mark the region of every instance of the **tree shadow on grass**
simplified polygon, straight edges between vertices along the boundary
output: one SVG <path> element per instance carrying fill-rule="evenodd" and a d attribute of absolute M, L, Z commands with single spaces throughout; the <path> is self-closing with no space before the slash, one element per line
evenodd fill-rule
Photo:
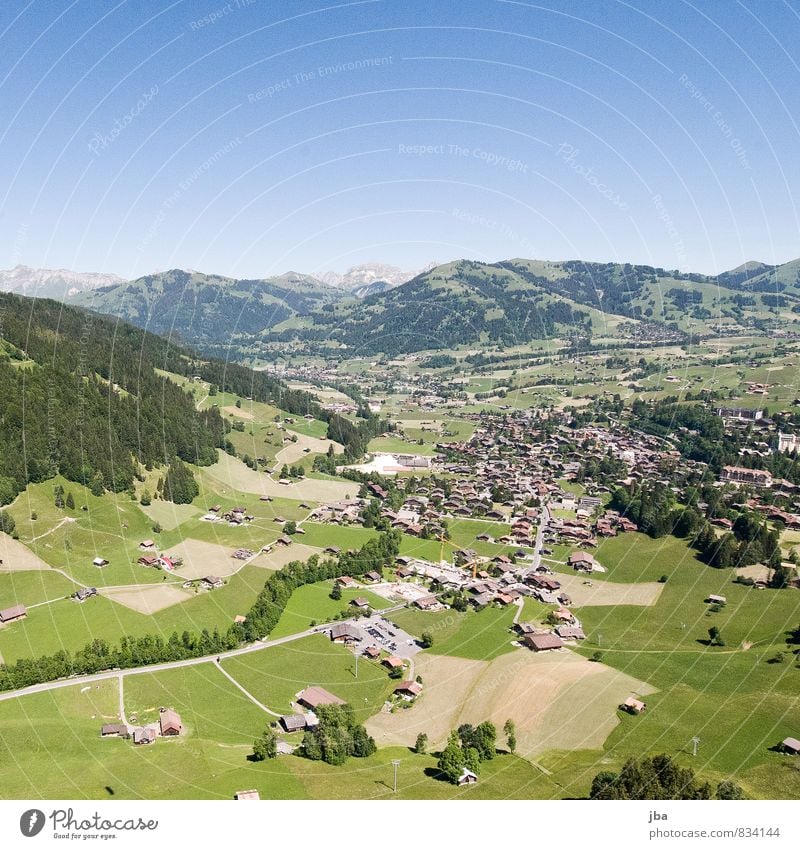
<path fill-rule="evenodd" d="M 442 782 L 449 783 L 449 780 L 445 774 L 441 770 L 436 767 L 426 767 L 423 771 L 426 776 Z"/>

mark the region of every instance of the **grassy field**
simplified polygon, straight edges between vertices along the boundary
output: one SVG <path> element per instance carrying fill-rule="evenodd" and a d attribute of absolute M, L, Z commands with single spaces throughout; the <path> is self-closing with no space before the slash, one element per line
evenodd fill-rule
<path fill-rule="evenodd" d="M 204 628 L 226 630 L 237 614 L 245 614 L 262 588 L 268 573 L 256 566 L 248 566 L 228 579 L 225 587 L 194 595 L 187 592 L 187 600 L 151 615 L 145 615 L 101 596 L 79 605 L 71 601 L 61 601 L 33 609 L 26 619 L 0 629 L 0 653 L 8 663 L 22 657 L 36 657 L 64 649 L 75 650 L 98 638 L 115 642 L 123 635 L 159 634 L 168 639 L 173 632 L 198 632 Z"/>
<path fill-rule="evenodd" d="M 358 675 L 356 679 L 354 655 L 347 649 L 332 642 L 325 635 L 313 635 L 282 645 L 222 662 L 224 669 L 266 706 L 277 713 L 292 713 L 291 703 L 298 692 L 312 684 L 323 687 L 352 705 L 358 717 L 363 720 L 379 710 L 397 682 L 389 679 L 387 671 L 376 661 L 359 658 Z"/>
<path fill-rule="evenodd" d="M 511 626 L 515 610 L 513 606 L 503 608 L 488 607 L 480 612 L 467 612 L 459 622 L 458 629 L 443 640 L 437 640 L 434 631 L 433 653 L 479 660 L 490 660 L 501 654 L 514 650 L 511 642 L 513 638 L 508 630 Z"/>
<path fill-rule="evenodd" d="M 210 665 L 171 672 L 129 677 L 125 689 L 126 708 L 139 712 L 144 719 L 155 718 L 151 708 L 167 704 L 178 710 L 189 733 L 171 741 L 161 739 L 151 746 L 135 747 L 127 740 L 99 738 L 100 724 L 117 721 L 118 692 L 116 678 L 93 685 L 84 692 L 77 686 L 0 702 L 0 776 L 4 798 L 57 799 L 92 799 L 185 798 L 232 799 L 235 791 L 258 786 L 265 798 L 305 798 L 306 792 L 282 759 L 258 766 L 247 761 L 254 740 L 269 718 Z"/>
<path fill-rule="evenodd" d="M 305 630 L 310 627 L 312 622 L 320 623 L 332 620 L 340 611 L 353 608 L 349 606 L 351 600 L 358 597 L 366 598 L 374 610 L 386 608 L 390 604 L 387 600 L 364 589 L 343 590 L 341 599 L 337 602 L 329 597 L 334 582 L 326 581 L 301 587 L 294 591 L 278 623 L 271 633 L 271 638 L 277 638 Z"/>
<path fill-rule="evenodd" d="M 368 759 L 352 759 L 340 768 L 296 758 L 288 759 L 287 767 L 302 784 L 311 799 L 511 799 L 558 798 L 558 788 L 539 770 L 523 759 L 510 755 L 502 755 L 482 765 L 479 781 L 474 785 L 467 787 L 457 787 L 442 779 L 436 765 L 436 755 L 418 755 L 403 747 L 385 747 Z M 393 759 L 399 759 L 397 793 L 393 793 Z"/>
<path fill-rule="evenodd" d="M 397 437 L 380 437 L 372 439 L 368 445 L 368 452 L 377 452 L 397 454 L 406 454 L 424 456 L 432 456 L 435 452 L 435 442 L 438 440 L 435 434 L 429 434 L 425 433 L 423 437 L 427 440 L 421 445 L 415 442 L 408 442 Z"/>

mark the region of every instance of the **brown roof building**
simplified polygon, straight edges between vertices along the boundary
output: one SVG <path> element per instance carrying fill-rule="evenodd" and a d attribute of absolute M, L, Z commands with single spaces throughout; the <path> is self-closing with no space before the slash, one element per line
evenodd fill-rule
<path fill-rule="evenodd" d="M 162 709 L 159 720 L 160 724 L 160 731 L 162 736 L 176 736 L 180 734 L 182 730 L 182 726 L 180 716 L 173 709 Z"/>
<path fill-rule="evenodd" d="M 535 652 L 555 650 L 560 649 L 563 645 L 562 641 L 557 635 L 550 633 L 545 633 L 541 634 L 532 634 L 526 635 L 523 639 L 524 643 Z"/>
<path fill-rule="evenodd" d="M 316 709 L 319 705 L 341 705 L 346 703 L 333 694 L 321 687 L 313 686 L 307 688 L 301 692 L 297 699 L 298 703 L 312 710 Z"/>
<path fill-rule="evenodd" d="M 0 623 L 7 623 L 22 619 L 27 616 L 27 611 L 24 605 L 20 604 L 0 611 Z"/>

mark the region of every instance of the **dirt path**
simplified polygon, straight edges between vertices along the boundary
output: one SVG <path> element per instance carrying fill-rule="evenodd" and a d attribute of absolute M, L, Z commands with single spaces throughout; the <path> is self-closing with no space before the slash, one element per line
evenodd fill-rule
<path fill-rule="evenodd" d="M 264 712 L 274 717 L 280 717 L 283 715 L 273 711 L 260 702 L 242 685 L 231 675 L 224 669 L 217 658 L 214 662 L 215 665 L 224 676 L 252 702 Z"/>
<path fill-rule="evenodd" d="M 118 676 L 118 686 L 119 708 L 120 721 L 127 724 L 127 722 L 124 705 L 124 676 L 121 672 Z"/>
<path fill-rule="evenodd" d="M 29 542 L 32 543 L 53 533 L 65 524 L 77 522 L 77 519 L 70 517 L 65 517 L 54 526 L 47 531 L 30 539 Z"/>

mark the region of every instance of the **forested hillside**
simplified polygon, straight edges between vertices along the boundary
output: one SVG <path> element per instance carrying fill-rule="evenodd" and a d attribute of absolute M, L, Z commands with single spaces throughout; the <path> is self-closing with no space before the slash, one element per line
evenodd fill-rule
<path fill-rule="evenodd" d="M 200 465 L 216 462 L 216 448 L 224 444 L 225 424 L 216 409 L 198 412 L 191 398 L 172 382 L 156 374 L 155 367 L 184 372 L 191 366 L 186 353 L 139 329 L 50 301 L 2 294 L 0 302 L 0 504 L 8 503 L 30 482 L 42 481 L 58 473 L 96 489 L 108 488 L 119 492 L 131 486 L 139 464 L 158 465 L 177 457 Z"/>

